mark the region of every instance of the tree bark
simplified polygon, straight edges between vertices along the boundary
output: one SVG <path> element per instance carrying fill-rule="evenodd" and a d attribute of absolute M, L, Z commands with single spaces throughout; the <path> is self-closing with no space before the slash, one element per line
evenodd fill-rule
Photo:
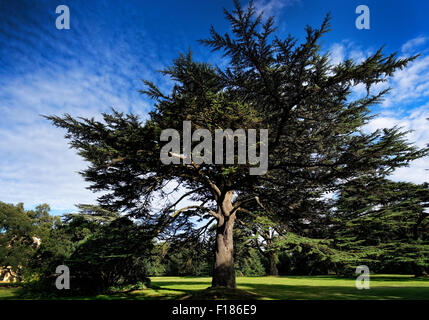
<path fill-rule="evenodd" d="M 413 264 L 413 272 L 415 277 L 427 277 L 428 275 L 428 274 L 423 266 L 420 266 L 414 263 Z"/>
<path fill-rule="evenodd" d="M 222 287 L 235 288 L 236 286 L 234 263 L 233 252 L 234 254 L 233 235 L 233 231 L 235 216 L 230 214 L 232 209 L 232 192 L 228 192 L 219 208 L 219 217 L 217 221 L 215 252 L 215 260 L 212 281 L 212 287 Z"/>
<path fill-rule="evenodd" d="M 276 276 L 278 275 L 277 261 L 277 257 L 275 253 L 271 251 L 269 252 L 268 252 L 269 270 L 268 269 L 269 275 Z"/>

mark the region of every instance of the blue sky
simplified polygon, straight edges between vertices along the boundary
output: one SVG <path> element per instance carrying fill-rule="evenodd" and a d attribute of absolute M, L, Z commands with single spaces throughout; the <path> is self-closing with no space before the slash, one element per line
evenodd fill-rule
<path fill-rule="evenodd" d="M 221 0 L 193 1 L 86 1 L 0 0 L 0 201 L 12 203 L 24 202 L 27 209 L 43 202 L 50 204 L 55 214 L 72 210 L 77 203 L 94 203 L 96 196 L 84 188 L 88 186 L 78 173 L 86 164 L 68 146 L 61 129 L 54 128 L 39 115 L 69 113 L 75 116 L 95 117 L 112 107 L 127 112 L 138 113 L 144 120 L 152 104 L 137 92 L 142 87 L 141 78 L 156 82 L 161 88 L 169 89 L 171 83 L 156 71 L 169 65 L 178 54 L 191 48 L 196 59 L 208 61 L 215 64 L 223 63 L 221 56 L 198 44 L 196 40 L 207 37 L 210 25 L 222 32 L 229 31 L 221 7 L 232 8 L 232 1 Z M 420 146 L 429 143 L 428 122 L 424 119 L 429 117 L 429 23 L 427 17 L 429 1 L 378 1 L 257 0 L 255 6 L 269 15 L 275 15 L 280 38 L 290 34 L 302 39 L 305 25 L 319 26 L 327 12 L 332 13 L 332 31 L 324 37 L 323 50 L 329 50 L 333 61 L 338 62 L 345 58 L 363 59 L 384 44 L 386 53 L 397 52 L 400 57 L 420 53 L 421 57 L 410 65 L 408 69 L 398 72 L 388 84 L 392 87 L 392 92 L 383 104 L 373 110 L 379 114 L 365 129 L 369 130 L 396 125 L 415 130 L 408 138 Z M 429 180 L 428 159 L 419 159 L 408 168 L 396 171 L 391 179 L 421 183 Z M 370 8 L 370 30 L 358 30 L 355 26 L 355 8 L 362 3 Z M 70 30 L 56 30 L 56 6 L 64 4 L 70 8 Z M 356 88 L 356 94 L 362 93 L 362 88 Z"/>

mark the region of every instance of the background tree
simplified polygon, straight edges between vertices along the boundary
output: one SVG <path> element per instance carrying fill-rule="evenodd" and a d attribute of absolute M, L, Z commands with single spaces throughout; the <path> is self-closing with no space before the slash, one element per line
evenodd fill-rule
<path fill-rule="evenodd" d="M 381 176 L 425 154 L 408 143 L 397 128 L 365 134 L 359 129 L 370 120 L 368 107 L 379 102 L 386 91 L 371 93 L 371 86 L 385 80 L 416 57 L 398 59 L 393 55 L 384 56 L 381 49 L 360 64 L 349 60 L 332 66 L 328 54 L 321 54 L 319 39 L 329 28 L 329 18 L 325 20 L 319 29 L 308 28 L 305 41 L 300 45 L 291 37 L 282 40 L 274 36 L 273 18 L 263 22 L 261 15 L 257 16 L 252 2 L 246 11 L 235 0 L 235 11 L 224 11 L 232 29 L 232 34 L 219 35 L 212 27 L 210 39 L 201 41 L 215 50 L 223 50 L 230 63 L 222 70 L 201 62 L 195 62 L 190 54 L 180 57 L 162 73 L 175 82 L 171 93 L 163 93 L 151 82 L 145 81 L 147 88 L 141 92 L 155 100 L 154 110 L 150 114 L 150 119 L 143 124 L 135 115 L 118 113 L 104 114 L 102 122 L 91 119 L 75 119 L 69 115 L 47 117 L 54 125 L 66 129 L 69 142 L 91 165 L 82 173 L 94 191 L 102 190 L 107 193 L 99 198 L 100 204 L 115 211 L 124 210 L 148 229 L 146 236 L 167 237 L 177 235 L 178 230 L 191 236 L 198 234 L 213 220 L 217 222 L 212 286 L 235 287 L 233 231 L 238 212 L 242 211 L 244 203 L 254 201 L 267 210 L 280 206 L 276 192 L 290 195 L 296 192 L 322 192 L 336 188 L 347 178 L 368 172 Z M 265 175 L 249 175 L 250 162 L 244 165 L 232 164 L 220 165 L 192 163 L 163 165 L 159 158 L 162 143 L 160 136 L 162 129 L 176 129 L 182 134 L 184 120 L 192 121 L 192 129 L 205 128 L 214 136 L 214 129 L 269 129 L 269 170 Z M 187 191 L 178 199 L 158 210 L 150 205 L 155 196 L 166 196 L 165 187 L 174 182 Z M 353 85 L 365 84 L 369 92 L 365 97 L 351 102 L 350 95 Z M 182 199 L 195 200 L 195 205 L 178 207 Z M 182 149 L 179 158 L 189 157 L 189 150 Z M 199 219 L 205 226 L 196 228 L 195 219 Z"/>
<path fill-rule="evenodd" d="M 336 209 L 332 215 L 334 244 L 339 250 L 352 252 L 356 253 L 360 263 L 367 263 L 374 271 L 412 273 L 418 276 L 427 275 L 429 266 L 429 187 L 427 183 L 420 185 L 403 182 L 395 182 L 384 179 L 374 179 L 370 177 L 361 177 L 348 182 L 342 187 L 341 192 L 336 204 Z"/>
<path fill-rule="evenodd" d="M 88 205 L 79 205 L 80 213 L 65 215 L 64 221 L 60 227 L 52 230 L 49 239 L 40 246 L 32 259 L 32 270 L 37 275 L 39 280 L 32 284 L 29 289 L 44 294 L 52 295 L 61 294 L 90 294 L 115 290 L 119 288 L 149 285 L 148 270 L 152 258 L 155 253 L 152 238 L 147 238 L 144 228 L 139 228 L 129 217 L 122 217 L 118 214 L 96 206 Z M 56 276 L 54 273 L 58 265 L 66 265 L 70 268 L 72 285 L 70 290 L 56 290 L 55 285 Z"/>
<path fill-rule="evenodd" d="M 279 254 L 291 248 L 285 240 L 288 234 L 300 235 L 302 239 L 307 238 L 320 238 L 320 229 L 323 229 L 326 213 L 330 207 L 330 203 L 323 198 L 321 193 L 316 191 L 286 190 L 277 186 L 266 184 L 264 195 L 265 203 L 271 205 L 270 209 L 264 208 L 257 204 L 253 203 L 248 203 L 243 206 L 242 213 L 239 213 L 240 223 L 240 228 L 246 229 L 248 238 L 252 241 L 253 246 L 264 256 L 266 263 L 267 275 L 278 275 L 277 263 Z M 298 237 L 295 237 L 293 243 L 296 246 Z"/>
<path fill-rule="evenodd" d="M 39 245 L 48 239 L 50 231 L 54 226 L 60 223 L 59 217 L 53 217 L 49 215 L 49 206 L 45 204 L 39 205 L 33 210 L 25 210 L 22 202 L 16 205 L 0 202 L 0 267 L 2 267 L 2 273 L 7 272 L 21 282 L 27 276 L 29 276 L 29 266 L 33 255 Z"/>
<path fill-rule="evenodd" d="M 182 238 L 172 238 L 161 244 L 164 248 L 164 254 L 161 263 L 164 267 L 165 271 L 164 275 L 179 276 L 196 276 L 209 275 L 211 272 L 210 268 L 211 264 L 210 263 L 212 259 L 212 247 L 208 237 L 189 237 L 185 236 Z"/>

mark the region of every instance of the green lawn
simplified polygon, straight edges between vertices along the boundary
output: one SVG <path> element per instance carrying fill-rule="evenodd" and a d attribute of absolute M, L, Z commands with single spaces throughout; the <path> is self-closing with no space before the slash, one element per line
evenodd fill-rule
<path fill-rule="evenodd" d="M 99 295 L 95 297 L 75 297 L 74 299 L 186 299 L 253 299 L 271 300 L 276 299 L 396 299 L 429 299 L 429 279 L 417 279 L 412 276 L 396 275 L 372 275 L 370 284 L 371 288 L 367 290 L 358 290 L 355 286 L 355 279 L 345 279 L 332 276 L 298 276 L 264 277 L 237 277 L 237 290 L 223 291 L 204 290 L 210 286 L 211 278 L 205 277 L 151 277 L 153 288 L 112 295 Z M 20 290 L 16 288 L 8 288 L 0 287 L 0 299 L 19 299 Z"/>

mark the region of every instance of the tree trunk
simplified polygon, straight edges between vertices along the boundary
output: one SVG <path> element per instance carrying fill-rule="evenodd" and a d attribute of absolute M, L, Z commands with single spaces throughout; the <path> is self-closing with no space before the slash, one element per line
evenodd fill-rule
<path fill-rule="evenodd" d="M 277 261 L 277 257 L 275 253 L 271 251 L 269 252 L 268 252 L 269 270 L 268 269 L 269 274 L 267 275 L 277 276 L 278 274 Z"/>
<path fill-rule="evenodd" d="M 232 193 L 227 193 L 223 202 L 219 209 L 220 216 L 217 222 L 215 252 L 215 260 L 212 281 L 212 287 L 223 287 L 234 288 L 236 287 L 233 251 L 233 230 L 235 218 L 235 215 L 229 216 L 232 209 L 231 199 L 232 201 Z"/>
<path fill-rule="evenodd" d="M 412 269 L 413 267 L 413 272 L 415 277 L 427 277 L 428 275 L 424 267 L 422 266 L 420 266 L 414 263 Z"/>

